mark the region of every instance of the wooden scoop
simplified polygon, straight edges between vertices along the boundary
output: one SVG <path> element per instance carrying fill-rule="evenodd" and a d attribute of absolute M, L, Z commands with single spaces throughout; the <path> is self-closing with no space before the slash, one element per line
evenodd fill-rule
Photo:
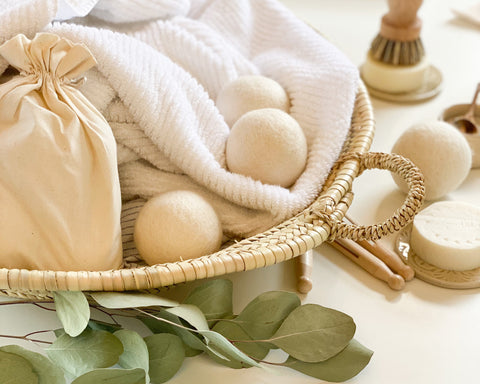
<path fill-rule="evenodd" d="M 480 83 L 478 83 L 472 102 L 467 111 L 463 116 L 458 117 L 453 120 L 453 124 L 463 133 L 473 134 L 478 133 L 479 129 L 475 118 L 476 101 L 480 92 Z"/>

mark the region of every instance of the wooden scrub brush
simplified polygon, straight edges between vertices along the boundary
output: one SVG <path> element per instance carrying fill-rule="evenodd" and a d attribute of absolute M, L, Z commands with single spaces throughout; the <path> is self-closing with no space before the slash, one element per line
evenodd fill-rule
<path fill-rule="evenodd" d="M 420 32 L 422 24 L 421 20 L 417 16 L 417 12 L 421 5 L 423 0 L 388 0 L 389 12 L 382 17 L 380 32 L 373 41 L 371 45 L 370 52 L 375 60 L 389 64 L 396 65 L 413 65 L 418 63 L 425 55 L 424 47 L 420 38 Z"/>

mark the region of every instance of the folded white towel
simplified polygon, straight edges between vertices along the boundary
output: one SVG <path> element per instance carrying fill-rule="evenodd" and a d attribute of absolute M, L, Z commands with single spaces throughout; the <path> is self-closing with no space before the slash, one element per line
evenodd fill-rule
<path fill-rule="evenodd" d="M 228 231 L 243 236 L 267 229 L 294 215 L 314 200 L 339 154 L 349 129 L 358 82 L 358 71 L 342 53 L 275 0 L 215 0 L 184 2 L 159 1 L 168 9 L 179 8 L 161 15 L 177 15 L 148 22 L 116 25 L 111 22 L 139 21 L 147 16 L 135 14 L 128 20 L 129 11 L 123 13 L 125 3 L 103 0 L 102 4 L 115 15 L 105 23 L 88 18 L 79 22 L 55 22 L 44 29 L 88 46 L 98 61 L 98 73 L 94 73 L 84 87 L 85 93 L 110 121 L 118 144 L 123 198 L 141 196 L 145 198 L 173 188 L 196 190 L 208 198 L 217 210 Z M 285 88 L 291 99 L 291 114 L 300 124 L 306 135 L 309 150 L 307 168 L 290 189 L 260 183 L 244 176 L 228 172 L 225 168 L 225 144 L 229 130 L 213 101 L 222 87 L 237 77 L 246 74 L 260 74 L 273 78 Z M 19 17 L 13 17 L 4 11 L 0 15 L 1 34 L 0 42 L 20 32 L 40 30 L 55 17 L 56 9 L 45 11 L 48 0 L 28 0 L 29 8 Z M 104 88 L 101 93 L 88 88 L 99 84 Z M 42 9 L 43 20 L 38 21 L 35 9 Z M 149 7 L 154 3 L 144 0 Z M 112 8 L 121 3 L 122 7 Z"/>

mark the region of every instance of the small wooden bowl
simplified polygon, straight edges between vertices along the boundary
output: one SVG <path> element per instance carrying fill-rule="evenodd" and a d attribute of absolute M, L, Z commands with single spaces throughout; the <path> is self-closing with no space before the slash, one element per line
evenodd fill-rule
<path fill-rule="evenodd" d="M 462 133 L 467 140 L 472 150 L 472 168 L 480 168 L 480 125 L 479 130 L 475 133 Z M 439 118 L 444 121 L 453 124 L 453 120 L 465 114 L 469 108 L 470 104 L 458 104 L 450 107 L 444 110 L 441 114 Z M 475 114 L 476 121 L 480 123 L 480 105 L 476 105 Z"/>

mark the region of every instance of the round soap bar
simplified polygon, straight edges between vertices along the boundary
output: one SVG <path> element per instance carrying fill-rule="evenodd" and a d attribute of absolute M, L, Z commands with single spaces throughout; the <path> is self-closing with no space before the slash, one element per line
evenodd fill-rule
<path fill-rule="evenodd" d="M 467 141 L 459 131 L 449 124 L 441 121 L 433 121 L 428 123 L 417 124 L 409 128 L 401 135 L 392 148 L 392 152 L 408 158 L 421 170 L 425 178 L 426 200 L 432 200 L 437 199 L 456 189 L 465 179 L 470 171 L 472 159 L 471 150 Z M 394 173 L 393 178 L 402 191 L 407 192 L 407 186 L 402 178 Z"/>
<path fill-rule="evenodd" d="M 276 108 L 288 112 L 290 107 L 290 103 L 288 95 L 282 86 L 274 80 L 267 77 L 254 75 L 240 77 L 226 85 L 219 93 L 216 100 L 216 105 L 221 114 L 223 115 L 226 122 L 230 127 L 244 114 L 252 110 L 266 108 Z"/>
<path fill-rule="evenodd" d="M 226 158 L 228 169 L 232 172 L 242 174 L 267 184 L 278 185 L 285 187 L 292 185 L 303 171 L 307 160 L 307 142 L 302 130 L 297 121 L 288 114 L 278 109 L 267 108 L 252 111 L 245 114 L 234 124 L 227 140 L 226 149 Z"/>
<path fill-rule="evenodd" d="M 443 269 L 461 271 L 468 270 L 480 267 L 480 207 L 467 203 L 451 201 L 436 202 L 420 212 L 414 219 L 410 242 L 413 251 L 421 258 L 431 264 Z"/>
<path fill-rule="evenodd" d="M 149 200 L 140 211 L 135 224 L 134 233 L 134 240 L 141 257 L 150 265 L 190 259 L 213 253 L 220 249 L 222 237 L 222 230 L 220 221 L 211 205 L 200 196 L 190 191 L 172 191 L 157 196 Z"/>
<path fill-rule="evenodd" d="M 366 60 L 362 66 L 361 71 L 362 76 L 367 85 L 378 90 L 389 93 L 397 93 L 412 92 L 419 88 L 423 84 L 426 71 L 429 67 L 429 63 L 425 56 L 421 61 L 413 65 L 396 65 L 380 62 L 374 59 L 370 51 L 367 56 Z"/>

